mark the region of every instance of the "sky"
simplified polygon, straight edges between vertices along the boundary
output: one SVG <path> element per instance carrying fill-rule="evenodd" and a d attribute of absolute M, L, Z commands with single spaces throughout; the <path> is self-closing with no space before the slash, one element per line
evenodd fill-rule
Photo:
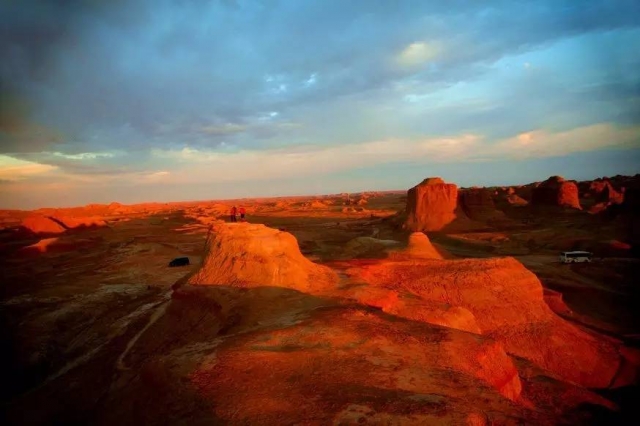
<path fill-rule="evenodd" d="M 640 172 L 640 3 L 636 0 L 439 1 L 323 0 L 3 0 L 0 11 L 0 208 L 62 207 L 91 203 L 199 200 L 331 193 L 367 190 L 407 189 L 432 175 L 461 186 L 522 184 L 557 175 L 576 180 Z"/>

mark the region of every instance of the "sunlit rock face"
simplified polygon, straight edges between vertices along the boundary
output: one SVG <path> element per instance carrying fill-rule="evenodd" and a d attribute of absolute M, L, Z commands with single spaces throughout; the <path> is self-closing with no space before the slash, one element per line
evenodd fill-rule
<path fill-rule="evenodd" d="M 239 287 L 275 286 L 293 288 L 303 291 L 316 290 L 335 281 L 336 276 L 329 268 L 313 263 L 301 254 L 296 238 L 292 234 L 258 224 L 240 223 L 218 223 L 213 226 L 207 242 L 201 267 L 189 280 L 189 284 L 208 285 L 227 285 Z"/>
<path fill-rule="evenodd" d="M 587 387 L 607 387 L 620 365 L 620 358 L 614 346 L 590 335 L 554 314 L 543 299 L 543 288 L 537 277 L 514 258 L 493 258 L 488 259 L 440 260 L 435 259 L 391 261 L 362 265 L 349 271 L 355 281 L 363 281 L 372 286 L 396 291 L 400 293 L 408 292 L 423 301 L 430 301 L 464 308 L 472 314 L 482 334 L 501 342 L 507 352 L 525 358 L 546 369 L 566 379 Z"/>
<path fill-rule="evenodd" d="M 408 191 L 406 209 L 407 216 L 405 224 L 406 228 L 413 231 L 439 231 L 456 218 L 458 191 L 456 184 L 447 184 L 440 178 L 435 178 L 428 178 Z"/>

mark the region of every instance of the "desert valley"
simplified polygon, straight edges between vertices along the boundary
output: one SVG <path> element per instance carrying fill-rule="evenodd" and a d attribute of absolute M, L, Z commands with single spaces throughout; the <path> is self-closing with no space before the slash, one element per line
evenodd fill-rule
<path fill-rule="evenodd" d="M 577 182 L 557 177 L 518 187 L 460 188 L 439 178 L 428 178 L 409 190 L 300 197 L 123 205 L 116 203 L 73 208 L 1 211 L 2 424 L 267 424 L 271 425 L 428 424 L 481 425 L 556 424 L 638 424 L 637 390 L 640 364 L 640 191 L 640 175 Z M 561 264 L 560 252 L 578 250 L 593 252 L 592 263 Z M 229 211 L 234 206 L 246 208 L 246 222 L 230 223 Z M 170 267 L 172 259 L 187 257 L 189 265 Z"/>

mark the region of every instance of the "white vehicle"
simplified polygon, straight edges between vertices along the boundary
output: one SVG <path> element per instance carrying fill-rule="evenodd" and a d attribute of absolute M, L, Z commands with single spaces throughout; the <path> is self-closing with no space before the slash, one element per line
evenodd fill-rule
<path fill-rule="evenodd" d="M 560 262 L 565 263 L 580 263 L 587 262 L 587 263 L 592 261 L 593 253 L 585 251 L 570 251 L 568 252 L 562 252 L 560 255 Z"/>

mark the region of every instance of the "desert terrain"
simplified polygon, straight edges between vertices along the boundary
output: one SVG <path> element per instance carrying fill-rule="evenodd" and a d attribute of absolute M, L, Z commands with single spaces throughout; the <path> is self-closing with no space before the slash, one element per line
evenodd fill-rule
<path fill-rule="evenodd" d="M 2 424 L 210 424 L 321 425 L 378 424 L 393 425 L 638 424 L 637 389 L 640 364 L 640 230 L 639 175 L 574 182 L 556 176 L 529 185 L 466 189 L 433 177 L 408 190 L 320 196 L 165 203 L 90 205 L 74 208 L 0 212 L 2 382 Z M 595 255 L 591 263 L 561 264 L 558 253 L 569 250 L 589 250 Z M 246 208 L 246 222 L 229 223 L 231 206 Z M 188 256 L 189 266 L 169 267 L 171 260 Z"/>

